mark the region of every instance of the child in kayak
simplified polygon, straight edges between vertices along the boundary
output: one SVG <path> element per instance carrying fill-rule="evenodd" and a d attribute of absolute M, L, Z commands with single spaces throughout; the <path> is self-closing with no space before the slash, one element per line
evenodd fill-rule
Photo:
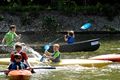
<path fill-rule="evenodd" d="M 54 44 L 53 47 L 53 51 L 55 52 L 51 53 L 47 52 L 49 51 L 45 51 L 45 54 L 43 56 L 47 58 L 49 59 L 47 60 L 52 60 L 50 61 L 57 63 L 55 62 L 60 62 L 60 54 L 59 50 L 60 46 L 59 44 Z"/>
<path fill-rule="evenodd" d="M 23 44 L 19 43 L 15 45 L 15 49 L 16 51 L 11 52 L 11 56 L 10 54 L 11 60 L 10 58 L 11 63 L 17 62 L 15 60 L 15 54 L 21 54 L 22 57 L 21 62 L 25 63 L 28 67 L 31 67 L 30 63 L 28 61 L 28 57 L 26 53 L 22 51 L 22 45 Z M 30 72 L 35 73 L 33 69 L 32 70 L 32 71 Z"/>
<path fill-rule="evenodd" d="M 64 36 L 64 40 L 69 44 L 75 43 L 74 42 L 74 37 L 75 39 L 74 31 L 68 31 L 68 34 Z"/>
<path fill-rule="evenodd" d="M 10 61 L 11 59 L 11 63 L 14 62 L 15 62 L 15 58 L 14 55 L 18 53 L 19 54 L 21 54 L 22 58 L 22 60 L 20 61 L 25 62 L 29 67 L 30 65 L 28 61 L 28 57 L 26 53 L 22 51 L 22 45 L 19 43 L 15 45 L 15 51 L 12 51 L 10 57 L 11 57 Z"/>
<path fill-rule="evenodd" d="M 8 69 L 11 70 L 16 70 L 23 69 L 27 69 L 29 67 L 27 65 L 22 62 L 22 55 L 18 53 L 17 52 L 14 56 L 15 61 L 9 65 Z"/>
<path fill-rule="evenodd" d="M 22 62 L 22 58 L 21 54 L 18 53 L 14 55 L 14 57 L 15 61 L 8 66 L 8 70 L 5 71 L 5 74 L 8 75 L 8 73 L 12 70 L 16 70 L 27 69 L 31 71 L 31 68 L 27 66 L 27 65 Z"/>

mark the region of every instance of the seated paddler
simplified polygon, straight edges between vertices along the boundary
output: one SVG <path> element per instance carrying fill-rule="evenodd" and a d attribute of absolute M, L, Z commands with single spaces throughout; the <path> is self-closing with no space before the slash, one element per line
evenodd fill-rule
<path fill-rule="evenodd" d="M 25 69 L 29 68 L 27 65 L 22 62 L 22 58 L 21 54 L 18 54 L 18 53 L 14 55 L 14 57 L 15 61 L 9 65 L 8 69 L 11 70 L 16 70 Z"/>
<path fill-rule="evenodd" d="M 43 56 L 47 58 L 49 62 L 50 61 L 51 61 L 55 63 L 58 62 L 60 62 L 60 50 L 59 52 L 60 45 L 58 44 L 54 44 L 53 47 L 53 53 L 51 53 L 47 51 L 45 51 L 45 54 Z"/>
<path fill-rule="evenodd" d="M 75 42 L 75 36 L 74 31 L 69 31 L 67 32 L 68 34 L 64 36 L 64 40 L 69 44 L 71 44 Z"/>

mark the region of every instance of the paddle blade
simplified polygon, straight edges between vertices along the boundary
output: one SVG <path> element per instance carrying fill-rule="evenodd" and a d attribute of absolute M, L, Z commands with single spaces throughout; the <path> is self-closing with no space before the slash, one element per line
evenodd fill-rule
<path fill-rule="evenodd" d="M 45 51 L 48 51 L 50 47 L 50 45 L 45 45 L 44 48 Z"/>
<path fill-rule="evenodd" d="M 89 28 L 93 25 L 91 23 L 87 23 L 83 25 L 80 29 L 83 29 L 84 30 Z"/>

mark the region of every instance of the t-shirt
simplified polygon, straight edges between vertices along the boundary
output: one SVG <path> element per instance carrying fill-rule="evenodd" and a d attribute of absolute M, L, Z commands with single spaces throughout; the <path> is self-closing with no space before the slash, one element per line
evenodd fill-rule
<path fill-rule="evenodd" d="M 16 37 L 16 33 L 14 32 L 8 31 L 10 32 L 6 33 L 4 37 L 6 41 L 5 42 L 6 45 L 12 47 L 14 45 L 15 41 L 14 41 Z"/>
<path fill-rule="evenodd" d="M 74 43 L 74 37 L 72 36 L 68 36 L 67 39 L 67 43 L 69 44 Z"/>
<path fill-rule="evenodd" d="M 24 60 L 28 60 L 28 57 L 26 53 L 24 52 L 22 52 L 18 53 L 22 55 L 22 62 L 24 62 Z M 14 62 L 15 60 L 14 56 L 15 52 L 12 52 L 10 56 L 11 57 L 11 61 Z"/>
<path fill-rule="evenodd" d="M 60 62 L 60 52 L 59 51 L 55 51 L 52 55 L 52 58 L 53 56 L 54 60 L 51 61 L 53 62 Z"/>

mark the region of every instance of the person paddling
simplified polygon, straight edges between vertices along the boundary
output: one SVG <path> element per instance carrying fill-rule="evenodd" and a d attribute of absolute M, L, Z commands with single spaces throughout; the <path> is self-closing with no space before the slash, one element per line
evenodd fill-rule
<path fill-rule="evenodd" d="M 14 55 L 15 61 L 8 66 L 8 70 L 5 71 L 5 74 L 8 75 L 8 73 L 12 70 L 16 70 L 27 69 L 31 71 L 31 68 L 27 66 L 27 65 L 22 62 L 22 58 L 21 54 L 18 54 L 18 53 Z"/>
<path fill-rule="evenodd" d="M 22 55 L 18 53 L 14 54 L 14 57 L 15 61 L 9 65 L 8 69 L 11 70 L 16 70 L 25 69 L 29 68 L 26 64 L 22 62 Z"/>
<path fill-rule="evenodd" d="M 64 40 L 69 44 L 75 43 L 74 42 L 74 40 L 75 36 L 74 31 L 68 31 L 68 34 L 64 36 Z"/>
<path fill-rule="evenodd" d="M 59 44 L 54 44 L 53 47 L 53 53 L 51 53 L 47 51 L 45 51 L 45 54 L 43 56 L 47 58 L 49 59 L 47 60 L 52 60 L 50 61 L 57 63 L 55 62 L 60 62 L 60 54 L 59 50 L 60 46 Z"/>
<path fill-rule="evenodd" d="M 20 44 L 16 44 L 15 46 L 15 50 L 17 51 L 12 51 L 10 56 L 11 58 L 10 60 L 12 64 L 13 63 L 15 62 L 15 54 L 21 54 L 22 58 L 21 61 L 27 65 L 27 66 L 31 67 L 30 63 L 28 61 L 28 57 L 26 53 L 22 51 L 22 44 L 18 43 Z M 34 73 L 33 69 L 32 68 L 32 73 Z"/>

